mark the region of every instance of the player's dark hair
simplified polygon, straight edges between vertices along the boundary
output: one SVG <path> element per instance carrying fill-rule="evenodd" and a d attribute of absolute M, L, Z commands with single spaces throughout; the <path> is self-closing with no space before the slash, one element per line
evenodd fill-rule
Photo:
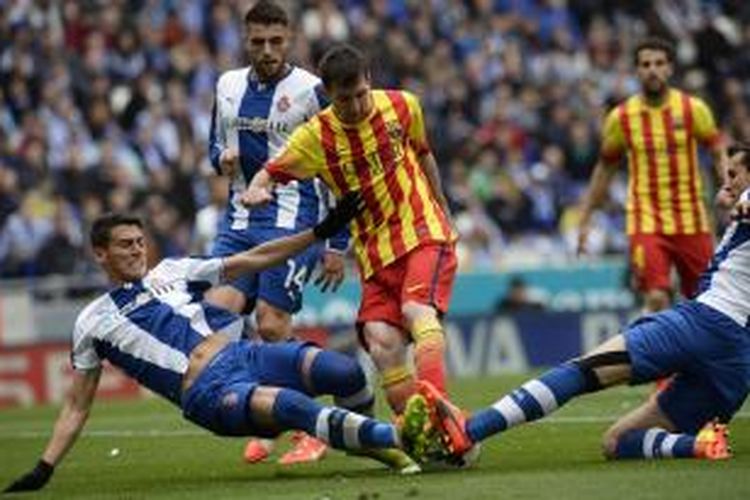
<path fill-rule="evenodd" d="M 112 230 L 116 227 L 123 225 L 128 225 L 137 226 L 143 230 L 143 223 L 139 217 L 117 213 L 105 213 L 95 219 L 90 230 L 90 241 L 93 248 L 99 248 L 107 246 L 110 242 Z"/>
<path fill-rule="evenodd" d="M 729 157 L 735 156 L 736 154 L 741 153 L 742 155 L 740 161 L 743 166 L 750 171 L 750 144 L 746 143 L 738 143 L 728 147 L 727 152 Z"/>
<path fill-rule="evenodd" d="M 336 87 L 350 87 L 355 85 L 361 78 L 369 75 L 369 66 L 366 58 L 362 52 L 353 46 L 346 44 L 337 44 L 325 52 L 319 64 L 319 73 L 324 86 L 328 89 Z"/>
<path fill-rule="evenodd" d="M 244 19 L 246 24 L 258 24 L 265 25 L 280 24 L 285 26 L 289 26 L 289 19 L 285 10 L 272 0 L 258 0 L 247 12 Z"/>
<path fill-rule="evenodd" d="M 638 65 L 640 52 L 644 50 L 654 50 L 664 52 L 669 62 L 673 63 L 675 59 L 675 49 L 673 44 L 669 41 L 663 38 L 655 36 L 650 36 L 638 42 L 633 51 L 633 60 L 635 65 Z"/>

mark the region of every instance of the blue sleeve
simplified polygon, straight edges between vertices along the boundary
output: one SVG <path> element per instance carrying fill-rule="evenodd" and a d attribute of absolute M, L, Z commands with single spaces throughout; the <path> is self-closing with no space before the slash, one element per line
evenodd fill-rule
<path fill-rule="evenodd" d="M 326 241 L 326 249 L 344 253 L 348 250 L 350 237 L 350 231 L 348 227 L 346 227 L 331 238 Z"/>
<path fill-rule="evenodd" d="M 212 109 L 209 138 L 209 154 L 210 162 L 217 174 L 221 174 L 221 171 L 219 161 L 221 153 L 223 149 L 223 145 L 219 140 L 217 132 L 218 121 L 217 116 L 218 111 L 217 106 L 217 100 L 215 95 Z"/>
<path fill-rule="evenodd" d="M 325 91 L 321 82 L 314 87 L 314 91 L 318 106 L 321 111 L 323 109 L 330 105 L 330 100 Z"/>

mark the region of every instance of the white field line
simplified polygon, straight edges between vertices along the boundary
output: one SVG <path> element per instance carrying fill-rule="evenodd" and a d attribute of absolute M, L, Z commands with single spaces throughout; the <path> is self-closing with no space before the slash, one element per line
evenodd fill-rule
<path fill-rule="evenodd" d="M 83 433 L 84 437 L 107 438 L 140 438 L 191 437 L 211 434 L 207 431 L 197 428 L 189 429 L 156 429 L 118 430 L 90 430 Z M 583 416 L 566 416 L 552 417 L 535 422 L 535 426 L 546 423 L 553 424 L 612 423 L 617 419 L 617 415 L 607 416 Z M 0 439 L 36 439 L 49 437 L 50 430 L 41 431 L 37 430 L 4 429 L 0 426 Z M 750 419 L 750 412 L 742 412 L 735 415 L 733 419 Z"/>

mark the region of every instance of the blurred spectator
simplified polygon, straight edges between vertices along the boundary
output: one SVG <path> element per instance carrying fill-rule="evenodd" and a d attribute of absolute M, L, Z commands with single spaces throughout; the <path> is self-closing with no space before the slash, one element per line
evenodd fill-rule
<path fill-rule="evenodd" d="M 532 291 L 524 279 L 518 276 L 513 276 L 510 281 L 505 295 L 499 300 L 494 309 L 496 313 L 500 313 L 504 314 L 511 313 L 540 310 L 544 309 L 544 305 L 538 298 L 534 297 Z"/>
<path fill-rule="evenodd" d="M 519 254 L 526 258 L 565 246 L 574 206 L 595 162 L 601 120 L 608 108 L 638 90 L 629 55 L 633 43 L 647 33 L 660 33 L 677 42 L 681 69 L 675 84 L 708 100 L 730 141 L 750 139 L 750 6 L 739 1 L 659 0 L 652 2 L 601 2 L 590 0 L 423 0 L 308 0 L 287 2 L 297 21 L 294 62 L 313 69 L 321 52 L 331 43 L 350 39 L 373 58 L 373 79 L 378 86 L 403 87 L 420 94 L 433 149 L 441 166 L 452 207 L 479 219 L 470 225 L 494 230 L 469 231 L 475 252 L 474 266 L 499 265 Z M 61 194 L 84 229 L 94 209 L 142 209 L 152 219 L 161 251 L 168 253 L 187 248 L 202 224 L 196 224 L 197 212 L 210 203 L 206 148 L 215 80 L 224 69 L 243 65 L 241 20 L 249 2 L 229 0 L 127 1 L 26 0 L 0 3 L 0 101 L 0 255 L 8 255 L 9 234 L 21 234 L 21 203 L 36 189 Z M 623 183 L 612 186 L 610 207 L 601 213 L 603 232 L 599 249 L 603 253 L 621 252 Z M 23 274 L 45 272 L 28 255 L 18 262 L 19 248 L 14 242 L 14 265 L 4 258 L 1 265 Z M 51 211 L 46 218 L 32 218 L 33 233 L 54 227 Z"/>
<path fill-rule="evenodd" d="M 37 191 L 29 191 L 23 199 L 18 210 L 10 215 L 0 234 L 0 260 L 1 264 L 0 275 L 7 277 L 30 277 L 39 273 L 40 264 L 37 260 L 38 252 L 52 232 L 51 214 L 47 203 L 42 195 Z"/>
<path fill-rule="evenodd" d="M 55 211 L 52 217 L 52 228 L 39 249 L 36 258 L 38 265 L 36 272 L 40 275 L 70 275 L 77 271 L 77 263 L 82 259 L 83 235 L 80 225 L 67 202 L 63 199 L 57 199 L 55 205 Z"/>
<path fill-rule="evenodd" d="M 196 254 L 201 255 L 210 255 L 213 243 L 218 231 L 219 225 L 228 201 L 228 182 L 227 177 L 211 175 L 208 180 L 210 194 L 209 203 L 198 211 L 195 218 L 195 224 L 193 230 L 191 246 L 191 251 Z"/>

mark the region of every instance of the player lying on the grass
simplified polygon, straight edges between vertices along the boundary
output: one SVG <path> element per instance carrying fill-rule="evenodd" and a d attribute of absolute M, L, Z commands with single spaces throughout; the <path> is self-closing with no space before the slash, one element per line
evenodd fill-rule
<path fill-rule="evenodd" d="M 393 425 L 362 416 L 354 411 L 369 411 L 374 399 L 359 363 L 343 354 L 322 350 L 306 343 L 261 344 L 239 339 L 240 317 L 201 300 L 202 293 L 213 284 L 275 265 L 314 242 L 338 232 L 361 208 L 358 195 L 343 198 L 327 218 L 314 228 L 223 258 L 164 259 L 153 270 L 147 270 L 145 237 L 139 218 L 108 213 L 93 224 L 90 237 L 96 260 L 115 287 L 92 302 L 77 317 L 72 344 L 73 383 L 56 422 L 52 435 L 36 467 L 13 483 L 6 491 L 37 490 L 46 484 L 58 464 L 77 439 L 87 419 L 100 378 L 102 360 L 106 360 L 181 409 L 185 418 L 219 435 L 271 437 L 286 429 L 302 430 L 340 449 L 359 451 L 404 472 L 418 472 L 418 466 L 400 450 L 402 436 Z M 333 394 L 337 407 L 324 407 L 312 398 L 320 394 Z M 412 428 L 420 431 L 419 421 Z"/>
<path fill-rule="evenodd" d="M 698 458 L 719 459 L 731 457 L 724 426 L 739 409 L 747 397 L 750 384 L 750 182 L 750 145 L 731 147 L 726 183 L 722 188 L 736 200 L 732 213 L 733 219 L 702 278 L 699 293 L 694 300 L 681 303 L 668 310 L 641 318 L 632 324 L 621 334 L 605 342 L 588 354 L 557 366 L 540 377 L 527 382 L 489 407 L 467 418 L 437 391 L 423 383 L 419 389 L 428 401 L 437 427 L 451 452 L 459 455 L 473 444 L 518 425 L 544 417 L 577 396 L 624 383 L 637 384 L 675 375 L 666 389 L 617 421 L 603 436 L 603 452 L 609 458 Z"/>

